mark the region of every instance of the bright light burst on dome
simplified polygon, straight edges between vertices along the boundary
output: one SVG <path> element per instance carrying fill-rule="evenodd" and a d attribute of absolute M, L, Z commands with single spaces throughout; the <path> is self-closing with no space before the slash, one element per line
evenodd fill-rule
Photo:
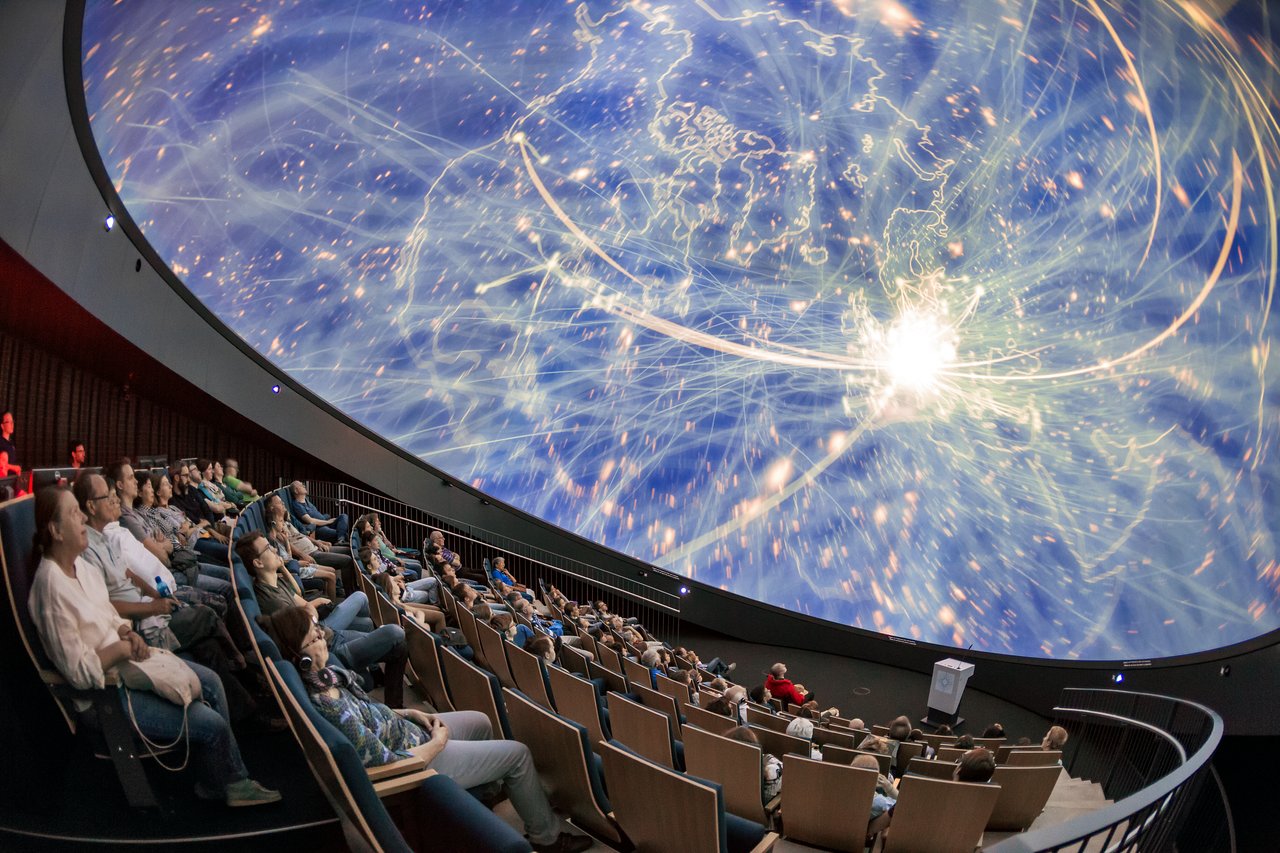
<path fill-rule="evenodd" d="M 1193 2 L 928 3 L 905 0 L 690 0 L 686 2 L 385 2 L 209 2 L 196 7 L 89 0 L 82 53 L 91 123 L 111 179 L 150 242 L 197 296 L 249 343 L 344 412 L 437 466 L 553 523 L 711 585 L 844 624 L 940 644 L 1051 658 L 1145 658 L 1216 648 L 1280 628 L 1276 390 L 1277 52 L 1264 3 L 1239 2 L 1222 18 Z"/>

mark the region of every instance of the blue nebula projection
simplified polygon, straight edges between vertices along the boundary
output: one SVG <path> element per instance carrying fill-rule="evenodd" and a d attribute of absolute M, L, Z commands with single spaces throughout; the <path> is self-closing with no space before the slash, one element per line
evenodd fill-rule
<path fill-rule="evenodd" d="M 1276 312 L 1277 51 L 1264 3 L 1240 3 L 1220 18 L 1198 2 L 912 3 L 893 0 L 611 2 L 300 2 L 90 3 L 82 52 L 91 123 L 111 179 L 146 237 L 192 291 L 250 344 L 345 413 L 442 469 L 551 522 L 696 580 L 810 615 L 925 642 L 1054 659 L 1143 658 L 1194 652 L 1250 639 L 1279 628 Z"/>

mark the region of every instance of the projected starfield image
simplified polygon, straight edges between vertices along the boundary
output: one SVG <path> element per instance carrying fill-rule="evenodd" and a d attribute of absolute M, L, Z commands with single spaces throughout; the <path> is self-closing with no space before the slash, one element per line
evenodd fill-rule
<path fill-rule="evenodd" d="M 1277 50 L 1265 3 L 922 2 L 892 0 L 611 2 L 306 2 L 89 3 L 83 30 L 84 83 L 92 129 L 111 181 L 144 235 L 185 286 L 257 351 L 354 420 L 486 493 L 576 533 L 695 580 L 810 616 L 922 642 L 1049 659 L 1163 658 L 1242 642 L 1280 628 L 1276 272 Z"/>

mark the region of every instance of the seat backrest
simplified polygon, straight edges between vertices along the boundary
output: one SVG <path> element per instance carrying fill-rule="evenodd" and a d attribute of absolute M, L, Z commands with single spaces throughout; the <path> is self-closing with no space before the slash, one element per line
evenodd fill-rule
<path fill-rule="evenodd" d="M 596 757 L 588 745 L 586 727 L 566 719 L 532 701 L 517 690 L 505 689 L 504 696 L 513 736 L 529 748 L 540 779 L 553 806 L 567 813 L 577 825 L 612 844 L 620 843 L 621 835 L 616 825 L 607 815 L 613 809 L 606 795 L 601 776 L 596 766 Z"/>
<path fill-rule="evenodd" d="M 856 750 L 837 746 L 830 744 L 820 746 L 821 756 L 822 760 L 830 763 L 850 765 L 860 752 Z"/>
<path fill-rule="evenodd" d="M 688 703 L 692 701 L 690 686 L 661 674 L 655 674 L 658 691 L 670 696 L 675 700 L 677 707 L 684 703 Z"/>
<path fill-rule="evenodd" d="M 878 779 L 875 771 L 788 755 L 783 760 L 783 777 L 782 806 L 785 817 L 785 835 L 789 839 L 834 850 L 861 853 L 870 820 L 871 803 Z"/>
<path fill-rule="evenodd" d="M 482 647 L 484 659 L 490 672 L 497 676 L 503 687 L 515 687 L 516 683 L 511 673 L 506 656 L 506 646 L 510 646 L 495 629 L 476 620 L 475 628 L 480 643 Z"/>
<path fill-rule="evenodd" d="M 447 647 L 440 650 L 440 657 L 451 700 L 456 709 L 479 711 L 489 717 L 494 739 L 509 739 L 510 735 L 500 691 L 501 687 L 496 677 L 465 660 L 452 649 Z"/>
<path fill-rule="evenodd" d="M 425 694 L 425 698 L 437 712 L 446 712 L 456 710 L 449 696 L 443 672 L 437 640 L 427 630 L 415 620 L 405 619 L 403 625 L 408 649 L 409 661 L 417 678 L 417 687 Z"/>
<path fill-rule="evenodd" d="M 785 755 L 795 753 L 807 757 L 811 754 L 809 741 L 770 729 L 752 725 L 751 729 L 756 734 L 762 749 L 780 759 Z"/>
<path fill-rule="evenodd" d="M 559 667 L 551 666 L 546 669 L 557 711 L 561 715 L 581 725 L 586 729 L 590 748 L 596 750 L 600 742 L 607 739 L 601 717 L 595 686 L 589 681 Z"/>
<path fill-rule="evenodd" d="M 271 687 L 319 785 L 341 819 L 348 843 L 355 849 L 408 853 L 411 849 L 381 803 L 354 748 L 346 738 L 316 711 L 294 667 L 288 662 L 267 660 L 266 667 Z"/>
<path fill-rule="evenodd" d="M 957 736 L 953 734 L 946 735 L 930 734 L 923 734 L 922 739 L 926 741 L 935 752 L 943 745 L 950 745 L 954 743 Z"/>
<path fill-rule="evenodd" d="M 623 676 L 590 660 L 587 664 L 588 676 L 592 679 L 602 679 L 608 691 L 628 692 L 628 686 Z"/>
<path fill-rule="evenodd" d="M 650 688 L 633 682 L 631 686 L 633 694 L 639 698 L 641 703 L 646 707 L 664 714 L 668 719 L 671 736 L 673 740 L 681 740 L 681 734 L 679 718 L 676 704 L 673 698 Z"/>
<path fill-rule="evenodd" d="M 899 775 L 912 759 L 916 758 L 923 754 L 923 751 L 926 745 L 923 741 L 904 741 L 899 743 L 897 753 L 894 760 L 893 766 L 895 774 Z"/>
<path fill-rule="evenodd" d="M 1006 743 L 1007 738 L 1003 737 L 994 738 L 974 737 L 973 739 L 975 747 L 984 747 L 994 752 L 1001 746 Z"/>
<path fill-rule="evenodd" d="M 952 763 L 935 760 L 929 760 L 921 758 L 913 758 L 908 765 L 907 772 L 914 775 L 923 776 L 931 778 L 949 780 L 953 778 L 957 765 Z"/>
<path fill-rule="evenodd" d="M 950 763 L 954 763 L 960 759 L 967 750 L 954 747 L 940 747 L 937 751 L 936 760 Z"/>
<path fill-rule="evenodd" d="M 660 712 L 654 711 L 628 699 L 612 690 L 608 695 L 608 705 L 611 731 L 615 740 L 642 756 L 669 768 L 676 768 L 674 750 L 668 720 Z"/>
<path fill-rule="evenodd" d="M 623 655 L 617 650 L 603 644 L 596 643 L 597 655 L 596 660 L 603 666 L 616 674 L 625 678 L 626 674 L 623 663 Z"/>
<path fill-rule="evenodd" d="M 749 725 L 770 729 L 784 734 L 790 721 L 773 714 L 761 711 L 748 705 L 745 712 L 746 720 Z"/>
<path fill-rule="evenodd" d="M 813 742 L 823 748 L 829 744 L 846 749 L 855 749 L 860 738 L 847 730 L 835 730 L 818 726 L 815 726 L 813 733 Z"/>
<path fill-rule="evenodd" d="M 1022 767 L 1005 765 L 997 767 L 992 780 L 1002 788 L 985 829 L 1004 831 L 1020 831 L 1028 828 L 1042 812 L 1062 772 L 1062 768 L 1057 766 Z"/>
<path fill-rule="evenodd" d="M 561 645 L 559 659 L 562 665 L 568 670 L 579 674 L 585 677 L 589 675 L 588 659 L 584 653 L 566 643 Z"/>
<path fill-rule="evenodd" d="M 1009 753 L 1004 763 L 1011 767 L 1057 766 L 1061 764 L 1062 751 L 1058 750 L 1025 749 L 1023 750 L 1015 750 Z"/>
<path fill-rule="evenodd" d="M 685 725 L 684 733 L 685 772 L 691 775 L 718 783 L 722 789 L 726 811 L 759 824 L 768 824 L 768 819 L 762 801 L 762 752 L 759 746 L 708 732 L 692 725 Z"/>
<path fill-rule="evenodd" d="M 971 853 L 977 847 L 1000 792 L 999 785 L 956 782 L 907 775 L 899 781 L 899 796 L 882 853 L 926 850 L 930 853 Z"/>
<path fill-rule="evenodd" d="M 480 639 L 477 627 L 477 621 L 473 613 L 459 602 L 456 606 L 456 620 L 468 643 L 473 650 L 475 662 L 488 668 L 488 662 L 483 648 L 480 643 Z"/>
<path fill-rule="evenodd" d="M 706 731 L 716 734 L 721 734 L 738 725 L 738 721 L 732 718 L 720 715 L 695 705 L 686 703 L 681 706 L 681 711 L 686 717 L 688 724 L 693 724 Z"/>
<path fill-rule="evenodd" d="M 652 689 L 652 678 L 650 669 L 639 662 L 629 657 L 623 657 L 622 662 L 624 675 L 629 683 Z"/>
<path fill-rule="evenodd" d="M 872 733 L 885 737 L 889 736 L 889 727 L 881 725 L 872 725 L 871 728 Z"/>
<path fill-rule="evenodd" d="M 539 657 L 512 644 L 507 644 L 505 648 L 509 668 L 517 688 L 526 696 L 548 710 L 554 710 L 555 708 L 546 674 L 545 662 Z"/>
<path fill-rule="evenodd" d="M 606 783 L 617 821 L 635 847 L 636 853 L 668 853 L 677 847 L 683 853 L 727 853 L 727 839 L 723 817 L 724 809 L 721 793 L 717 786 L 674 771 L 637 755 L 616 742 L 609 742 L 601 745 Z"/>

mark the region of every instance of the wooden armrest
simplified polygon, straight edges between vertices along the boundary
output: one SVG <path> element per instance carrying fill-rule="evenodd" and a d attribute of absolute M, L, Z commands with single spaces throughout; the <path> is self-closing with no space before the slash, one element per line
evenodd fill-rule
<path fill-rule="evenodd" d="M 424 760 L 414 754 L 410 756 L 381 766 L 366 768 L 367 774 L 371 782 L 375 782 L 392 777 L 423 770 L 426 766 Z"/>
<path fill-rule="evenodd" d="M 419 771 L 374 782 L 373 787 L 375 792 L 380 798 L 384 798 L 408 791 L 417 787 L 424 781 L 436 773 L 428 769 L 424 769 Z"/>
<path fill-rule="evenodd" d="M 771 814 L 777 811 L 781 805 L 781 795 L 778 794 L 764 805 L 765 812 Z"/>
<path fill-rule="evenodd" d="M 766 853 L 774 848 L 779 839 L 778 833 L 770 832 L 764 836 L 760 842 L 750 853 Z"/>

